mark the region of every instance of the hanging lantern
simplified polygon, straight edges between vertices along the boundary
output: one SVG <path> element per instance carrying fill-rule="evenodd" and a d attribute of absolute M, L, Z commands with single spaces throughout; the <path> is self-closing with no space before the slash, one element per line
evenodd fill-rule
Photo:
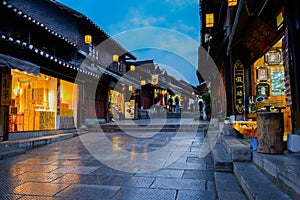
<path fill-rule="evenodd" d="M 146 85 L 146 80 L 141 80 L 140 83 L 142 86 L 145 85 Z"/>
<path fill-rule="evenodd" d="M 85 43 L 87 44 L 91 44 L 92 42 L 92 36 L 90 35 L 85 35 L 84 40 Z"/>
<path fill-rule="evenodd" d="M 234 6 L 238 5 L 237 4 L 237 0 L 228 0 L 228 5 L 229 7 Z"/>
<path fill-rule="evenodd" d="M 214 26 L 214 14 L 212 13 L 208 14 L 206 14 L 206 27 L 209 28 Z"/>
<path fill-rule="evenodd" d="M 133 65 L 130 66 L 130 71 L 135 71 L 135 66 Z"/>
<path fill-rule="evenodd" d="M 113 55 L 113 62 L 118 62 L 119 60 L 119 56 L 117 55 Z"/>
<path fill-rule="evenodd" d="M 131 91 L 133 90 L 133 87 L 131 86 L 129 86 L 128 90 Z"/>

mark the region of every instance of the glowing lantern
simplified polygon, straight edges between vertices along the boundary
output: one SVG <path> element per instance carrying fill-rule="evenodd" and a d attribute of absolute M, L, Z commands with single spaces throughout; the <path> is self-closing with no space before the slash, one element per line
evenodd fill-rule
<path fill-rule="evenodd" d="M 92 36 L 90 35 L 85 35 L 84 40 L 85 43 L 87 44 L 91 44 L 92 42 Z"/>
<path fill-rule="evenodd" d="M 208 14 L 206 14 L 206 27 L 209 28 L 214 26 L 214 14 L 212 13 Z"/>
<path fill-rule="evenodd" d="M 113 60 L 114 62 L 118 62 L 119 60 L 119 56 L 117 55 L 113 55 Z"/>
<path fill-rule="evenodd" d="M 130 66 L 130 71 L 135 71 L 135 66 L 133 65 Z"/>
<path fill-rule="evenodd" d="M 131 91 L 133 90 L 133 87 L 131 86 L 129 86 L 128 90 Z"/>
<path fill-rule="evenodd" d="M 140 83 L 141 85 L 145 85 L 146 83 L 146 81 L 145 80 L 141 80 Z"/>
<path fill-rule="evenodd" d="M 237 4 L 237 0 L 228 0 L 228 5 L 229 7 L 234 6 L 238 5 Z"/>

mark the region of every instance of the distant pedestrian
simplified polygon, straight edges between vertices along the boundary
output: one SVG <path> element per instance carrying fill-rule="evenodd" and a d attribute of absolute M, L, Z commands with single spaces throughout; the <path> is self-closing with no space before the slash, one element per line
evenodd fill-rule
<path fill-rule="evenodd" d="M 169 111 L 171 111 L 172 113 L 173 109 L 173 99 L 171 95 L 170 96 L 168 100 L 169 109 L 168 107 Z"/>
<path fill-rule="evenodd" d="M 177 95 L 175 98 L 175 112 L 178 113 L 179 113 L 179 98 Z"/>

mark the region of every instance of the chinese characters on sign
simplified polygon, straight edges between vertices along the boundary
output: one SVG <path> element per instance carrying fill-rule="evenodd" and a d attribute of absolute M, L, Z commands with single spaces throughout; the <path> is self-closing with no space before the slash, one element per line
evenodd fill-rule
<path fill-rule="evenodd" d="M 2 73 L 1 88 L 1 105 L 4 106 L 9 106 L 11 103 L 11 99 L 12 83 L 12 78 L 10 74 Z"/>
<path fill-rule="evenodd" d="M 153 75 L 152 74 L 151 83 L 153 86 L 157 86 L 158 84 L 158 75 Z"/>
<path fill-rule="evenodd" d="M 243 114 L 244 108 L 244 101 L 243 97 L 244 89 L 244 67 L 241 61 L 239 60 L 237 60 L 234 65 L 234 101 L 235 111 L 239 114 Z"/>

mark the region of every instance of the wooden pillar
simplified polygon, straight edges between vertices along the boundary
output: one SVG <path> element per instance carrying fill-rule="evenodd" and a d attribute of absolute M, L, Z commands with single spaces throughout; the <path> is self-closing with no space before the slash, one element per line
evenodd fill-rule
<path fill-rule="evenodd" d="M 258 142 L 258 146 L 257 151 L 261 153 L 278 154 L 284 153 L 283 152 L 284 146 L 283 142 L 284 126 L 283 113 L 265 112 L 260 112 L 262 113 L 257 113 L 257 120 Z"/>
<path fill-rule="evenodd" d="M 286 18 L 288 30 L 288 38 L 289 54 L 290 78 L 292 98 L 292 105 L 291 109 L 292 117 L 292 125 L 293 133 L 300 134 L 300 99 L 299 101 L 300 95 L 300 80 L 299 82 L 300 76 L 300 40 L 299 36 L 300 32 L 300 0 L 285 0 L 285 8 Z"/>

